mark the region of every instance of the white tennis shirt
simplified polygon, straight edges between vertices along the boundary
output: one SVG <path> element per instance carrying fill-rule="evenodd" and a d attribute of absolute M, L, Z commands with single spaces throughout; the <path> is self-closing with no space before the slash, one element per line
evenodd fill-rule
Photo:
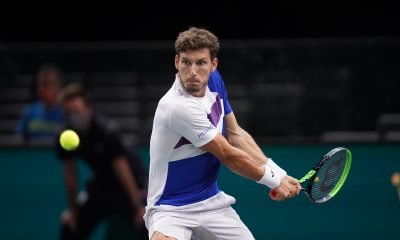
<path fill-rule="evenodd" d="M 211 73 L 206 92 L 204 97 L 193 97 L 185 90 L 177 74 L 174 82 L 171 88 L 159 101 L 154 118 L 150 144 L 150 161 L 149 184 L 147 203 L 147 211 L 154 206 L 167 205 L 182 206 L 202 201 L 215 195 L 220 191 L 217 184 L 217 178 L 221 162 L 211 154 L 198 148 L 213 140 L 218 132 L 223 134 L 223 119 L 225 115 L 229 114 L 232 110 L 227 98 L 227 94 L 224 83 L 219 73 L 216 69 Z"/>

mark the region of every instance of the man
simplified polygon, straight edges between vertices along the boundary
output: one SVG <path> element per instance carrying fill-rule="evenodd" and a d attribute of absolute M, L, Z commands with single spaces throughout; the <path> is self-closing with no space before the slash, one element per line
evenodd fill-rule
<path fill-rule="evenodd" d="M 136 228 L 139 239 L 147 239 L 147 232 L 143 220 L 147 181 L 147 173 L 139 158 L 123 144 L 116 123 L 100 115 L 94 113 L 86 93 L 79 84 L 71 84 L 63 89 L 61 93 L 62 106 L 66 119 L 66 127 L 75 130 L 80 138 L 80 144 L 78 148 L 72 151 L 63 150 L 57 140 L 57 151 L 59 158 L 63 160 L 64 168 L 64 174 L 67 192 L 69 208 L 62 215 L 62 239 L 88 239 L 92 231 L 104 217 L 116 214 L 127 218 L 132 224 L 131 226 Z M 78 187 L 77 172 L 74 159 L 79 158 L 86 162 L 93 172 L 94 176 L 87 186 L 86 190 L 78 194 Z"/>
<path fill-rule="evenodd" d="M 64 120 L 61 106 L 58 105 L 57 98 L 61 84 L 61 70 L 56 66 L 52 64 L 45 64 L 39 68 L 36 78 L 36 91 L 38 100 L 30 104 L 25 108 L 17 125 L 16 132 L 23 137 L 26 143 L 30 144 L 41 143 L 50 143 L 52 141 L 62 125 Z"/>
<path fill-rule="evenodd" d="M 217 70 L 219 45 L 218 38 L 206 29 L 192 28 L 180 33 L 175 43 L 175 65 L 177 72 L 173 86 L 160 100 L 155 114 L 150 145 L 150 165 L 149 188 L 145 218 L 151 240 L 170 239 L 184 240 L 189 239 L 241 239 L 255 239 L 231 206 L 236 200 L 222 191 L 217 187 L 217 177 L 220 163 L 224 164 L 232 171 L 244 177 L 254 180 L 271 188 L 275 188 L 279 195 L 278 202 L 299 194 L 300 186 L 297 180 L 287 175 L 285 171 L 265 156 L 249 134 L 239 127 L 229 103 L 223 81 Z"/>

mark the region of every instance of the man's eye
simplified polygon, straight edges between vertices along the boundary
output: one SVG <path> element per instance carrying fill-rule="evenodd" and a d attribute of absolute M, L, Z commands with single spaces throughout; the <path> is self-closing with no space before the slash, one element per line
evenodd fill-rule
<path fill-rule="evenodd" d="M 182 63 L 186 65 L 190 65 L 190 62 L 186 60 L 183 60 Z"/>

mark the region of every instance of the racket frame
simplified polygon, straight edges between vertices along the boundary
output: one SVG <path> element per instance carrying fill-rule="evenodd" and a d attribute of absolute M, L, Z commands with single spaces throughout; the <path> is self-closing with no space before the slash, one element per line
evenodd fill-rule
<path fill-rule="evenodd" d="M 299 180 L 300 184 L 308 180 L 308 184 L 306 189 L 302 187 L 302 189 L 311 202 L 316 203 L 323 203 L 327 201 L 336 195 L 343 185 L 348 175 L 350 168 L 352 160 L 352 156 L 350 150 L 346 148 L 342 147 L 336 147 L 329 152 L 319 161 L 317 165 L 302 178 Z M 346 161 L 344 169 L 340 178 L 338 182 L 332 190 L 322 199 L 316 200 L 311 196 L 311 190 L 318 172 L 330 157 L 340 151 L 346 151 Z"/>

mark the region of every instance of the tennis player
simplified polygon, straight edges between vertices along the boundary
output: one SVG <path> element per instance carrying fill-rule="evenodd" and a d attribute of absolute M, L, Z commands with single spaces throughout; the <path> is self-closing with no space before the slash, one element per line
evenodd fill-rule
<path fill-rule="evenodd" d="M 239 126 L 229 103 L 223 80 L 217 70 L 219 43 L 218 38 L 208 30 L 192 27 L 180 33 L 175 42 L 175 66 L 178 71 L 171 89 L 160 99 L 154 118 L 150 147 L 150 161 L 149 188 L 145 218 L 146 226 L 149 231 L 149 239 L 155 240 L 166 239 L 186 240 L 191 239 L 220 239 L 239 240 L 254 239 L 252 234 L 231 206 L 237 200 L 218 188 L 217 181 L 218 173 L 221 163 L 239 175 L 253 180 L 270 188 L 276 188 L 281 201 L 299 194 L 300 184 L 275 163 L 266 157 L 250 135 Z"/>

